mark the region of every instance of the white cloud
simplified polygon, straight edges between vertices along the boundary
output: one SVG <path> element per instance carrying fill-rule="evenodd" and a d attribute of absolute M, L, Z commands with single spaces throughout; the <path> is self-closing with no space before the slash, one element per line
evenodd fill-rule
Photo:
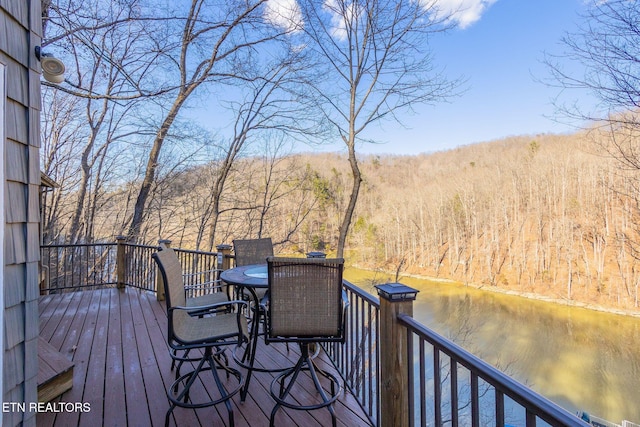
<path fill-rule="evenodd" d="M 324 10 L 331 15 L 331 20 L 332 36 L 340 40 L 345 40 L 347 37 L 347 22 L 350 26 L 354 26 L 354 21 L 364 14 L 364 10 L 363 6 L 359 5 L 357 1 L 347 2 L 349 1 L 325 0 L 323 6 Z"/>
<path fill-rule="evenodd" d="M 484 12 L 498 0 L 437 0 L 438 7 L 443 15 L 451 15 L 450 20 L 456 23 L 459 27 L 463 29 L 469 26 L 479 20 Z"/>
<path fill-rule="evenodd" d="M 264 15 L 265 15 L 265 19 L 274 25 L 288 31 L 297 31 L 303 28 L 303 19 L 298 5 L 296 0 L 267 0 Z"/>

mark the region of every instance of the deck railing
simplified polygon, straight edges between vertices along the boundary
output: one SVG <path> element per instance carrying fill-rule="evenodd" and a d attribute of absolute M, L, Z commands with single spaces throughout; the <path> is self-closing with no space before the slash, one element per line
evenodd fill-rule
<path fill-rule="evenodd" d="M 476 427 L 490 425 L 500 427 L 513 425 L 532 427 L 539 425 L 564 426 L 586 426 L 577 416 L 569 413 L 460 347 L 428 329 L 408 315 L 400 314 L 398 318 L 399 323 L 406 328 L 407 334 L 409 375 L 409 419 L 411 425 L 432 425 L 469 426 Z"/>
<path fill-rule="evenodd" d="M 344 288 L 350 303 L 347 312 L 347 335 L 345 345 L 333 343 L 324 347 L 346 383 L 367 414 L 372 424 L 378 426 L 444 426 L 519 425 L 588 426 L 584 422 L 481 360 L 450 341 L 434 333 L 412 318 L 412 302 L 390 300 L 388 296 L 377 298 L 345 280 Z M 42 280 L 40 292 L 65 292 L 90 288 L 128 286 L 157 292 L 157 274 L 151 255 L 159 247 L 124 243 L 124 239 L 118 239 L 116 243 L 102 243 L 75 245 L 47 245 L 41 247 Z M 204 278 L 216 279 L 218 270 L 229 267 L 229 251 L 227 247 L 217 253 L 175 249 L 186 273 L 210 271 Z"/>
<path fill-rule="evenodd" d="M 117 261 L 117 243 L 100 243 L 69 245 L 49 245 L 41 246 L 41 272 L 40 289 L 42 293 L 49 292 L 61 292 L 88 288 L 111 287 L 116 286 L 118 282 L 116 267 Z"/>
<path fill-rule="evenodd" d="M 41 273 L 40 289 L 41 293 L 56 292 L 65 292 L 90 288 L 95 289 L 120 286 L 127 286 L 157 292 L 157 271 L 151 255 L 158 250 L 159 246 L 126 243 L 124 238 L 117 238 L 116 242 L 67 245 L 69 244 L 41 245 Z M 197 288 L 196 283 L 213 282 L 217 279 L 217 273 L 222 266 L 222 253 L 189 250 L 174 248 L 186 275 L 185 281 L 194 297 L 201 290 Z"/>
<path fill-rule="evenodd" d="M 344 379 L 345 383 L 349 388 L 367 414 L 373 425 L 378 425 L 380 417 L 379 392 L 380 370 L 379 300 L 351 283 L 344 281 L 344 287 L 349 303 L 346 315 L 346 339 L 344 345 L 337 343 L 332 343 L 325 345 L 325 349 Z"/>

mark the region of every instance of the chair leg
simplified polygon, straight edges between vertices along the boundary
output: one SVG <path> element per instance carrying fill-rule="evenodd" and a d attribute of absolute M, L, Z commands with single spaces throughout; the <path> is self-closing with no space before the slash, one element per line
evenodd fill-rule
<path fill-rule="evenodd" d="M 208 359 L 212 374 L 213 377 L 221 396 L 220 400 L 224 400 L 224 402 L 228 412 L 229 421 L 229 425 L 232 427 L 234 426 L 234 419 L 233 408 L 231 404 L 230 397 L 231 397 L 222 383 L 216 368 L 216 361 L 225 371 L 228 380 L 230 374 L 229 370 L 223 366 L 220 360 L 216 360 L 217 355 L 210 355 Z"/>
<path fill-rule="evenodd" d="M 169 424 L 171 414 L 176 406 L 191 408 L 200 408 L 214 405 L 224 402 L 228 412 L 229 422 L 229 426 L 234 426 L 234 420 L 233 407 L 231 402 L 231 398 L 240 391 L 244 383 L 242 375 L 239 371 L 228 366 L 226 357 L 222 352 L 217 350 L 214 352 L 211 347 L 206 347 L 203 356 L 194 370 L 177 378 L 168 390 L 167 395 L 170 401 L 170 405 L 165 418 L 165 425 Z M 220 396 L 218 399 L 199 403 L 190 402 L 190 388 L 196 380 L 201 372 L 210 369 Z M 232 375 L 238 379 L 238 385 L 234 389 L 229 391 L 221 381 L 218 369 L 222 369 L 226 372 L 227 378 Z M 181 384 L 183 387 L 182 391 L 175 396 Z"/>
<path fill-rule="evenodd" d="M 323 402 L 327 402 L 331 400 L 326 394 L 320 383 L 316 370 L 314 362 L 309 358 L 309 371 L 314 383 L 316 389 L 322 397 Z M 332 404 L 328 404 L 327 407 L 332 417 L 332 426 L 336 427 L 336 415 Z M 335 383 L 330 380 L 331 394 L 332 397 L 336 395 L 335 390 Z M 327 373 L 319 369 L 317 369 L 322 375 L 326 376 Z"/>
<path fill-rule="evenodd" d="M 247 342 L 247 347 L 243 355 L 243 363 L 248 354 L 249 360 L 248 367 L 245 382 L 241 389 L 240 397 L 241 402 L 244 402 L 248 393 L 248 389 L 250 382 L 252 374 L 254 364 L 255 360 L 256 349 L 257 343 L 254 341 L 258 341 L 256 336 L 254 339 L 250 339 L 248 343 Z"/>
<path fill-rule="evenodd" d="M 294 367 L 284 372 L 273 379 L 270 389 L 271 394 L 276 403 L 272 410 L 270 417 L 270 427 L 273 427 L 277 411 L 283 406 L 291 409 L 300 410 L 312 410 L 327 407 L 332 417 L 332 426 L 336 427 L 337 419 L 333 405 L 341 390 L 340 384 L 337 378 L 333 375 L 317 367 L 309 354 L 309 348 L 307 342 L 300 345 L 302 355 Z M 285 400 L 290 393 L 299 375 L 303 370 L 307 370 L 313 381 L 316 389 L 322 400 L 322 402 L 315 405 L 297 405 Z M 319 380 L 318 373 L 329 380 L 331 392 L 328 396 Z M 274 390 L 276 384 L 280 387 L 277 394 Z M 335 389 L 337 384 L 338 390 Z"/>

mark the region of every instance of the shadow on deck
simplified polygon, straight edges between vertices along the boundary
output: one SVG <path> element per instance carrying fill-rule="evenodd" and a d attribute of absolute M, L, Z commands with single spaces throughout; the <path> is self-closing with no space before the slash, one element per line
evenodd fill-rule
<path fill-rule="evenodd" d="M 166 312 L 163 303 L 158 302 L 154 293 L 131 288 L 111 289 L 77 292 L 44 296 L 39 300 L 40 320 L 40 336 L 74 363 L 73 387 L 53 401 L 53 409 L 63 411 L 38 413 L 37 426 L 94 426 L 99 425 L 162 426 L 169 405 L 165 391 L 174 379 L 166 338 Z M 241 403 L 239 395 L 233 397 L 235 421 L 236 426 L 267 426 L 274 402 L 268 391 L 273 375 L 266 373 L 255 373 L 252 379 L 246 401 Z M 224 404 L 198 410 L 175 408 L 171 425 L 186 426 L 212 425 L 217 426 L 227 425 L 228 421 Z M 326 409 L 307 412 L 283 408 L 277 413 L 275 425 L 280 426 L 329 426 L 332 418 Z M 355 398 L 346 390 L 335 405 L 339 426 L 371 426 Z M 260 339 L 257 363 L 269 366 L 286 366 L 294 364 L 297 354 L 292 345 L 289 352 L 283 344 L 265 346 Z M 199 383 L 195 393 L 205 394 L 216 385 L 208 382 Z M 304 386 L 295 395 L 301 402 L 312 397 Z M 331 366 L 322 352 L 320 365 Z M 66 411 L 76 406 L 80 406 L 78 411 Z"/>

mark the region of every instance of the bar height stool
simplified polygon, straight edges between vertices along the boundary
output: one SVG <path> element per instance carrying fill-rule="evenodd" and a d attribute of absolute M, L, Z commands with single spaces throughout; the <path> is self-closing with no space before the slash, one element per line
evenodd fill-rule
<path fill-rule="evenodd" d="M 276 403 L 272 410 L 269 425 L 273 426 L 276 413 L 282 407 L 298 410 L 313 410 L 327 407 L 332 417 L 332 426 L 336 426 L 336 417 L 333 405 L 342 390 L 342 386 L 337 376 L 318 367 L 310 354 L 309 347 L 311 343 L 334 342 L 345 342 L 345 316 L 346 304 L 343 298 L 342 287 L 343 259 L 309 258 L 288 258 L 268 257 L 267 261 L 268 271 L 268 307 L 265 306 L 267 329 L 265 336 L 265 343 L 275 342 L 298 343 L 301 354 L 295 365 L 276 376 L 271 383 L 270 392 Z M 317 404 L 301 405 L 294 401 L 291 396 L 297 380 L 306 373 L 310 376 L 321 399 Z M 329 383 L 329 390 L 324 390 L 319 377 L 324 377 Z"/>
<path fill-rule="evenodd" d="M 224 403 L 228 411 L 229 425 L 234 426 L 233 408 L 230 399 L 239 392 L 245 380 L 241 372 L 226 365 L 224 358 L 224 347 L 232 345 L 239 346 L 248 339 L 248 330 L 246 320 L 242 313 L 242 309 L 247 303 L 243 301 L 226 301 L 204 306 L 187 305 L 180 266 L 172 262 L 175 255 L 165 249 L 151 255 L 158 266 L 164 284 L 168 321 L 168 331 L 167 338 L 171 351 L 172 359 L 178 352 L 202 349 L 204 354 L 199 359 L 195 369 L 182 375 L 176 374 L 176 380 L 166 390 L 170 405 L 165 417 L 165 426 L 168 426 L 171 414 L 176 406 L 191 408 L 200 408 Z M 217 391 L 203 401 L 192 401 L 190 395 L 191 387 L 201 374 L 207 371 L 211 372 Z M 236 380 L 231 389 L 227 389 L 230 376 L 233 376 Z M 218 371 L 224 372 L 227 381 L 222 380 Z"/>

